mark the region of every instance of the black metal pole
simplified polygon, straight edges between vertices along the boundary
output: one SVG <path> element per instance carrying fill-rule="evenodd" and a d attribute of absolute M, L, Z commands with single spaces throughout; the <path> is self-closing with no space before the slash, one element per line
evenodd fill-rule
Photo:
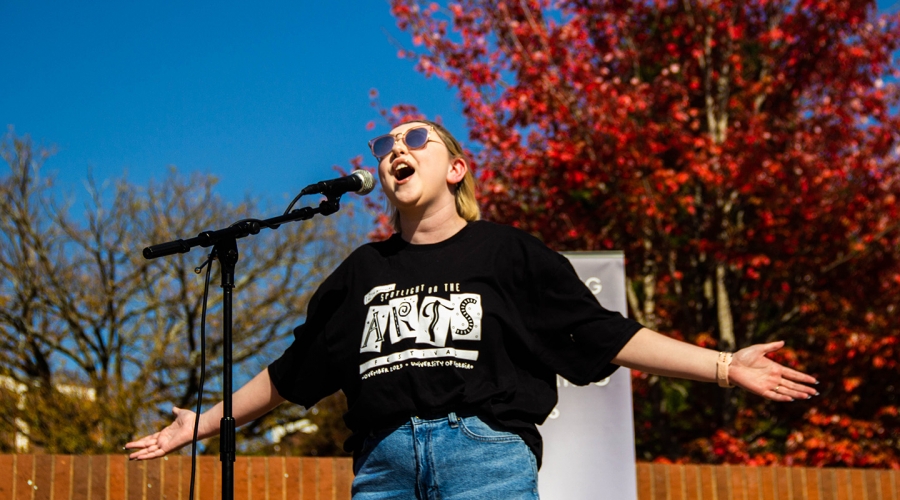
<path fill-rule="evenodd" d="M 214 253 L 220 262 L 222 276 L 223 302 L 223 411 L 220 427 L 220 459 L 222 463 L 222 500 L 234 500 L 234 465 L 236 453 L 236 425 L 233 416 L 232 399 L 233 385 L 232 376 L 233 368 L 232 345 L 232 309 L 235 267 L 239 255 L 235 238 L 220 240 L 214 247 Z"/>

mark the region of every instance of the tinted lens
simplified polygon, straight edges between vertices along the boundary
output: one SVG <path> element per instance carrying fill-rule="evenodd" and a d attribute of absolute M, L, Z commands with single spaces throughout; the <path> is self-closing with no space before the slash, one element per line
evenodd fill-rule
<path fill-rule="evenodd" d="M 394 144 L 394 137 L 389 135 L 377 138 L 373 141 L 372 145 L 372 149 L 374 156 L 380 158 L 389 154 Z"/>
<path fill-rule="evenodd" d="M 428 129 L 425 127 L 418 127 L 409 130 L 404 137 L 404 141 L 409 148 L 413 149 L 417 149 L 422 147 L 426 144 L 428 135 Z"/>

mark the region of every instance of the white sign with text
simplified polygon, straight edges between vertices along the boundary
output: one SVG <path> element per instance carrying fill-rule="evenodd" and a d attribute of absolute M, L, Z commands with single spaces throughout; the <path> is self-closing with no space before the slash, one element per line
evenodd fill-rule
<path fill-rule="evenodd" d="M 629 370 L 620 368 L 608 379 L 579 388 L 558 376 L 559 403 L 539 430 L 544 438 L 543 464 L 539 476 L 539 489 L 542 500 L 595 500 L 599 498 L 614 500 L 635 500 L 637 496 L 631 381 Z M 623 252 L 569 252 L 563 254 L 571 261 L 577 273 L 605 308 L 627 315 L 625 284 L 624 257 Z"/>

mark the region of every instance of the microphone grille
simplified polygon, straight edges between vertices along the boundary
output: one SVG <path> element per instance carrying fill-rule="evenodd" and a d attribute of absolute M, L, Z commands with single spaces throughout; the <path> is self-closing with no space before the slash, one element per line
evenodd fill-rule
<path fill-rule="evenodd" d="M 361 181 L 361 187 L 355 192 L 360 195 L 365 195 L 369 193 L 374 189 L 375 185 L 375 180 L 373 175 L 369 172 L 365 170 L 356 170 L 350 174 L 358 177 Z"/>

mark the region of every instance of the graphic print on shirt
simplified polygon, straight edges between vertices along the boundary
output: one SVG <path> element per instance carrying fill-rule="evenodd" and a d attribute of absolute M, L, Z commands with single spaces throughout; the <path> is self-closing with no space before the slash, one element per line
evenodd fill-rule
<path fill-rule="evenodd" d="M 422 285 L 398 291 L 395 284 L 375 286 L 364 298 L 364 304 L 369 306 L 361 338 L 360 353 L 380 353 L 385 354 L 368 359 L 360 364 L 360 374 L 365 374 L 364 378 L 382 373 L 408 367 L 433 367 L 448 366 L 460 368 L 473 368 L 469 363 L 478 360 L 478 350 L 454 348 L 453 342 L 458 340 L 481 341 L 482 300 L 480 295 L 472 293 L 450 293 L 446 299 L 431 294 L 440 291 L 459 292 L 459 284 L 454 283 L 441 286 L 428 286 Z M 395 347 L 399 342 L 412 339 L 417 347 L 412 349 L 399 350 Z"/>

